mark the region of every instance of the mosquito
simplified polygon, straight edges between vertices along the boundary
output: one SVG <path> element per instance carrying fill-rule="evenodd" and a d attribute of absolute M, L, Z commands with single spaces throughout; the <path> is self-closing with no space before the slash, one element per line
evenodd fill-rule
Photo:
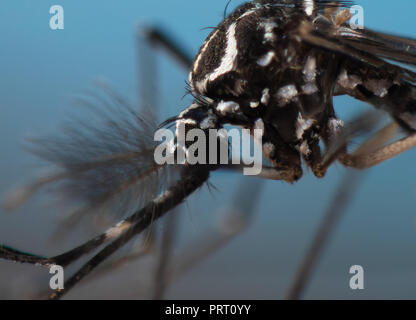
<path fill-rule="evenodd" d="M 259 0 L 248 2 L 240 6 L 224 19 L 209 35 L 192 62 L 159 29 L 149 30 L 148 39 L 168 50 L 180 62 L 190 70 L 188 91 L 194 98 L 193 103 L 178 115 L 165 121 L 161 126 L 184 126 L 186 131 L 199 128 L 208 134 L 208 129 L 221 129 L 227 124 L 251 130 L 262 129 L 262 151 L 272 165 L 263 167 L 259 176 L 265 179 L 294 183 L 303 176 L 302 164 L 309 168 L 317 178 L 323 178 L 328 168 L 336 161 L 347 167 L 360 170 L 369 168 L 408 150 L 416 145 L 416 74 L 409 69 L 416 64 L 416 41 L 364 29 L 352 29 L 348 23 L 351 16 L 347 8 L 352 1 L 296 0 Z M 60 298 L 106 259 L 208 182 L 211 173 L 218 170 L 242 171 L 245 165 L 194 165 L 188 164 L 163 166 L 155 164 L 153 154 L 156 146 L 152 134 L 158 127 L 126 107 L 124 101 L 114 94 L 110 94 L 111 103 L 123 107 L 103 115 L 106 126 L 100 129 L 87 124 L 74 128 L 60 141 L 42 141 L 33 151 L 43 158 L 55 164 L 60 170 L 16 192 L 7 203 L 12 208 L 24 201 L 38 189 L 50 184 L 57 184 L 59 190 L 71 198 L 83 200 L 89 210 L 117 203 L 113 210 L 132 213 L 104 233 L 65 253 L 49 258 L 23 252 L 7 246 L 0 246 L 0 258 L 25 263 L 66 266 L 103 245 L 108 243 L 66 281 L 64 288 L 51 294 L 52 299 Z M 347 125 L 337 117 L 333 105 L 333 96 L 347 95 L 371 105 L 390 116 L 391 122 L 350 153 L 347 146 L 353 137 L 373 130 L 379 122 L 374 113 L 366 113 Z M 147 189 L 153 198 L 143 204 L 148 195 L 140 194 Z M 81 208 L 74 216 L 82 216 L 86 209 Z M 406 136 L 392 142 L 400 132 Z"/>

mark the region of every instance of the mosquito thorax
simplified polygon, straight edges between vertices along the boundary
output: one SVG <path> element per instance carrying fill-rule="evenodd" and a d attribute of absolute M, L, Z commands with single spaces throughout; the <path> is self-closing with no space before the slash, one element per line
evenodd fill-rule
<path fill-rule="evenodd" d="M 239 7 L 213 30 L 204 43 L 195 58 L 189 77 L 191 88 L 194 93 L 217 101 L 217 110 L 221 116 L 228 116 L 236 111 L 251 119 L 251 128 L 260 117 L 267 126 L 272 126 L 277 131 L 274 136 L 279 135 L 284 142 L 292 145 L 294 149 L 306 155 L 311 152 L 305 140 L 309 139 L 328 122 L 332 112 L 325 112 L 324 97 L 320 91 L 321 73 L 319 65 L 329 59 L 328 55 L 323 55 L 313 50 L 302 42 L 296 33 L 302 21 L 312 21 L 316 14 L 314 1 L 253 1 Z"/>
<path fill-rule="evenodd" d="M 300 16 L 308 17 L 305 11 L 293 8 L 275 4 L 271 1 L 259 1 L 248 3 L 238 8 L 211 33 L 203 44 L 195 58 L 189 78 L 192 90 L 199 94 L 218 99 L 228 98 L 253 98 L 252 103 L 261 102 L 263 96 L 262 91 L 272 89 L 267 86 L 274 77 L 270 77 L 271 73 L 281 70 L 285 60 L 290 64 L 295 58 L 296 52 L 290 52 L 288 44 L 292 40 L 288 36 L 292 29 L 296 29 Z"/>

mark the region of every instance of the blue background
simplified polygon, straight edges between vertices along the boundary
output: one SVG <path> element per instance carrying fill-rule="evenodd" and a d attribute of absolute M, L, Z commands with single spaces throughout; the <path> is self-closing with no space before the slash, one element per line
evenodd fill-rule
<path fill-rule="evenodd" d="M 137 103 L 137 63 L 135 31 L 138 24 L 163 24 L 194 55 L 209 32 L 203 28 L 217 25 L 221 19 L 227 0 L 107 1 L 90 0 L 86 1 L 3 0 L 0 13 L 0 196 L 30 178 L 42 164 L 21 149 L 22 141 L 29 136 L 55 132 L 74 108 L 71 98 L 93 87 L 96 80 L 105 81 L 133 103 Z M 370 170 L 324 254 L 307 289 L 305 298 L 416 298 L 416 171 L 414 167 L 416 151 L 412 150 Z M 168 298 L 283 298 L 337 184 L 345 171 L 340 165 L 334 165 L 324 180 L 318 180 L 309 172 L 295 185 L 266 181 L 256 202 L 256 215 L 248 230 L 172 285 L 168 292 Z M 47 241 L 59 220 L 60 211 L 45 199 L 33 201 L 16 213 L 0 212 L 0 242 L 48 255 L 54 254 L 87 240 L 94 233 L 79 231 L 76 239 L 53 246 Z M 182 209 L 180 235 L 176 253 L 196 246 L 202 235 L 213 235 L 221 210 L 228 207 L 238 184 L 249 180 L 240 180 L 233 175 L 217 173 L 211 181 L 219 189 L 211 194 L 205 189 L 192 197 Z M 152 275 L 152 259 L 148 258 L 130 265 L 104 281 L 86 282 L 67 297 L 111 297 L 146 298 L 149 293 L 143 283 Z M 360 1 L 365 10 L 365 25 L 373 29 L 416 38 L 415 1 L 368 1 Z M 22 266 L 0 261 L 0 298 L 29 297 L 47 284 L 47 272 L 31 266 Z M 190 100 L 182 100 L 187 74 L 164 55 L 158 54 L 160 82 L 161 119 L 177 114 Z M 365 291 L 352 291 L 349 287 L 349 267 L 356 264 L 365 268 Z M 53 31 L 49 28 L 49 7 L 56 4 L 63 5 L 65 12 L 65 30 Z M 336 110 L 341 118 L 347 118 L 366 107 L 348 98 L 336 98 Z M 242 2 L 236 0 L 231 3 L 231 9 Z"/>

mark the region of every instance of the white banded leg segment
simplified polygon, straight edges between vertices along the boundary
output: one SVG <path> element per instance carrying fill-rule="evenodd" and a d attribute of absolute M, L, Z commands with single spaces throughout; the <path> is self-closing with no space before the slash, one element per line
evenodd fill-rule
<path fill-rule="evenodd" d="M 123 220 L 113 227 L 112 227 L 106 231 L 105 236 L 106 240 L 109 240 L 117 238 L 119 236 L 126 230 L 131 227 L 131 222 L 130 222 Z"/>

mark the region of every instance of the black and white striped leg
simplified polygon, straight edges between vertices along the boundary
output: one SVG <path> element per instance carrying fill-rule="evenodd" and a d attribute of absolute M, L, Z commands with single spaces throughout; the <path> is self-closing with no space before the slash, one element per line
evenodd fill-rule
<path fill-rule="evenodd" d="M 59 299 L 100 264 L 129 241 L 151 225 L 155 221 L 163 216 L 172 209 L 181 203 L 191 194 L 199 188 L 208 180 L 210 172 L 208 166 L 187 166 L 184 170 L 181 178 L 175 185 L 171 187 L 160 196 L 138 211 L 133 215 L 138 218 L 123 230 L 114 230 L 114 241 L 108 245 L 92 258 L 71 277 L 64 283 L 64 289 L 53 293 L 50 297 L 52 299 Z"/>

